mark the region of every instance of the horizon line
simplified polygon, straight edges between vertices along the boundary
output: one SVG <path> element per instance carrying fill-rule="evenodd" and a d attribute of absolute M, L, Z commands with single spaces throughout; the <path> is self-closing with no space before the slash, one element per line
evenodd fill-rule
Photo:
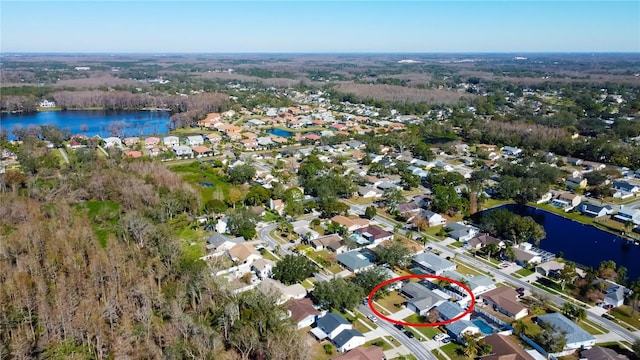
<path fill-rule="evenodd" d="M 467 51 L 469 52 L 461 51 L 231 51 L 209 52 L 192 51 L 174 52 L 155 51 L 141 52 L 119 51 L 4 51 L 0 52 L 0 56 L 29 54 L 30 55 L 91 55 L 256 55 L 265 54 L 272 55 L 277 54 L 290 55 L 321 55 L 344 54 L 370 54 L 393 55 L 443 55 L 454 54 L 473 55 L 496 54 L 512 55 L 517 54 L 619 54 L 640 54 L 640 50 L 634 51 L 624 50 L 626 51 Z"/>

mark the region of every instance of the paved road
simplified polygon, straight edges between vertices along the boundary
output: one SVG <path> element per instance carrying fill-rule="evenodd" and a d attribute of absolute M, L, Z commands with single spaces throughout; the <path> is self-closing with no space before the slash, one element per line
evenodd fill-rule
<path fill-rule="evenodd" d="M 376 324 L 383 329 L 408 349 L 409 349 L 416 358 L 422 360 L 437 360 L 437 358 L 433 355 L 428 347 L 416 339 L 415 338 L 411 339 L 407 337 L 404 333 L 393 326 L 390 322 L 379 320 Z M 366 305 L 360 305 L 358 310 L 365 315 L 374 315 L 370 308 Z"/>

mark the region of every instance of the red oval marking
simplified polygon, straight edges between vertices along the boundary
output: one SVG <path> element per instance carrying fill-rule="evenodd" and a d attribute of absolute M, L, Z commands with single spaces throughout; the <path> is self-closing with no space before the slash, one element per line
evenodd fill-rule
<path fill-rule="evenodd" d="M 368 305 L 373 312 L 380 318 L 386 321 L 405 326 L 426 327 L 434 327 L 448 324 L 461 319 L 472 312 L 476 302 L 475 297 L 469 287 L 458 281 L 453 279 L 437 275 L 419 274 L 412 275 L 406 275 L 390 279 L 377 285 L 368 295 Z M 452 319 L 444 321 L 432 323 L 409 323 L 402 321 L 392 319 L 378 312 L 373 305 L 373 295 L 384 286 L 394 282 L 412 278 L 425 279 L 438 279 L 453 283 L 460 286 L 462 288 L 471 296 L 471 303 L 468 309 L 464 312 Z"/>

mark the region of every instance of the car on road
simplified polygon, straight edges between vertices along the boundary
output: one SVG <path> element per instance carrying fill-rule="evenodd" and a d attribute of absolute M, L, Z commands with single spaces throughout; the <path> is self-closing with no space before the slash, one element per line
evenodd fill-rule
<path fill-rule="evenodd" d="M 407 337 L 412 338 L 416 337 L 415 336 L 414 333 L 408 330 L 405 330 L 404 333 Z"/>
<path fill-rule="evenodd" d="M 399 330 L 404 330 L 404 326 L 400 324 L 394 324 L 393 326 Z"/>
<path fill-rule="evenodd" d="M 517 287 L 516 291 L 518 294 L 523 295 L 525 291 L 526 290 L 522 287 L 518 288 Z"/>
<path fill-rule="evenodd" d="M 374 315 L 368 315 L 367 318 L 374 323 L 376 323 L 378 320 L 378 318 Z"/>

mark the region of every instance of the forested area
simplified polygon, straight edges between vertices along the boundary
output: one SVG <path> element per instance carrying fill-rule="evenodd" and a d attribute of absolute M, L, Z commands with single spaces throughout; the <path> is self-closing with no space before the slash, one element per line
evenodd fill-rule
<path fill-rule="evenodd" d="M 28 136 L 19 150 L 40 163 L 25 173 L 8 170 L 0 179 L 0 358 L 89 359 L 127 358 L 135 359 L 166 358 L 221 359 L 309 359 L 308 349 L 272 295 L 251 291 L 236 296 L 210 275 L 207 263 L 198 259 L 198 253 L 188 249 L 176 236 L 176 231 L 188 225 L 201 206 L 198 195 L 176 175 L 158 163 L 144 162 L 129 163 L 97 156 L 95 150 L 83 149 L 70 155 L 71 164 L 64 166 L 37 149 L 45 148 L 41 141 Z"/>

